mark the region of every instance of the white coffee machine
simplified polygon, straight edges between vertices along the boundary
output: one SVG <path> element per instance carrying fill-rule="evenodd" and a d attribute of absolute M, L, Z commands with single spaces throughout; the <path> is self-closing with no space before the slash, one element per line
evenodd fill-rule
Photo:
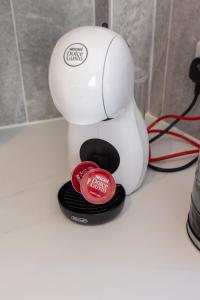
<path fill-rule="evenodd" d="M 96 162 L 102 168 L 106 169 L 112 173 L 117 183 L 123 186 L 127 195 L 138 189 L 142 182 L 147 168 L 149 151 L 148 139 L 146 127 L 143 119 L 136 105 L 133 92 L 134 80 L 134 65 L 128 45 L 120 35 L 106 28 L 91 26 L 86 27 L 80 27 L 67 33 L 60 38 L 55 46 L 51 57 L 49 69 L 49 84 L 52 97 L 57 109 L 69 123 L 69 129 L 66 133 L 68 141 L 68 148 L 67 153 L 71 171 L 82 161 L 87 160 Z"/>

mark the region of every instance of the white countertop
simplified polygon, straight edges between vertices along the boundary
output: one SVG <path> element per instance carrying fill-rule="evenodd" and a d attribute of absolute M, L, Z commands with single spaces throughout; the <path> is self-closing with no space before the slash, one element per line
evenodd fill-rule
<path fill-rule="evenodd" d="M 66 299 L 81 300 L 120 300 L 151 299 L 155 300 L 188 299 L 198 299 L 199 295 L 200 263 L 200 254 L 192 244 L 187 235 L 185 226 L 190 203 L 190 197 L 194 178 L 195 166 L 182 172 L 174 174 L 162 174 L 148 171 L 142 188 L 131 196 L 126 198 L 126 205 L 121 214 L 112 222 L 98 226 L 82 226 L 70 221 L 62 214 L 57 201 L 57 192 L 61 185 L 69 178 L 66 155 L 67 147 L 66 140 L 67 124 L 63 119 L 52 122 L 3 130 L 0 130 L 0 299 L 5 300 L 58 300 Z M 170 149 L 181 146 L 174 142 Z M 157 151 L 162 147 L 162 142 L 158 144 Z"/>

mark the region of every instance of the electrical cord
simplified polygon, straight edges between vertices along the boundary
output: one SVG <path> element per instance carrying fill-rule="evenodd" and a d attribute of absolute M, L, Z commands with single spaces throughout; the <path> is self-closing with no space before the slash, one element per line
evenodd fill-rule
<path fill-rule="evenodd" d="M 149 161 L 150 162 L 154 162 L 158 161 L 165 160 L 178 157 L 192 154 L 197 153 L 198 153 L 200 148 L 200 144 L 195 141 L 194 140 L 179 133 L 178 132 L 168 131 L 166 134 L 174 136 L 183 140 L 196 147 L 196 149 L 185 151 L 176 153 L 168 154 L 170 155 L 165 155 L 158 157 L 151 157 L 151 155 L 150 154 Z M 161 130 L 157 130 L 157 129 L 155 130 L 150 130 L 149 133 L 159 133 L 163 131 Z"/>
<path fill-rule="evenodd" d="M 173 168 L 163 168 L 150 164 L 148 164 L 148 167 L 153 170 L 158 172 L 169 173 L 177 172 L 182 171 L 188 168 L 198 161 L 198 156 L 196 157 L 189 162 L 182 166 Z"/>
<path fill-rule="evenodd" d="M 195 105 L 197 103 L 198 97 L 200 94 L 200 58 L 198 57 L 193 60 L 190 66 L 189 75 L 190 79 L 195 83 L 194 97 L 191 103 L 185 111 L 179 116 L 173 115 L 165 116 L 160 118 L 154 122 L 148 127 L 148 131 L 149 133 L 153 133 L 151 129 L 154 126 L 160 121 L 167 118 L 172 117 L 176 118 L 175 119 L 172 123 L 167 126 L 164 130 L 159 130 L 158 134 L 149 140 L 150 144 L 169 132 L 171 128 L 173 128 L 179 121 L 185 119 L 181 117 L 183 117 L 189 113 Z M 198 156 L 194 158 L 189 162 L 182 166 L 173 168 L 162 168 L 151 164 L 150 162 L 154 161 L 158 161 L 171 158 L 180 156 L 187 155 L 199 152 L 199 146 L 198 149 L 191 150 L 168 155 L 167 156 L 163 156 L 159 158 L 153 158 L 157 160 L 151 160 L 151 158 L 150 158 L 148 166 L 149 168 L 159 172 L 165 172 L 169 173 L 181 171 L 186 169 L 192 165 L 198 160 Z M 199 121 L 198 117 L 197 118 Z"/>
<path fill-rule="evenodd" d="M 198 99 L 198 97 L 200 94 L 200 57 L 197 57 L 193 59 L 190 65 L 189 72 L 189 77 L 195 84 L 194 93 L 194 97 L 191 103 L 188 107 L 181 115 L 182 116 L 184 116 L 188 114 L 195 105 Z M 179 122 L 181 120 L 175 120 L 175 121 L 168 125 L 163 132 L 155 136 L 151 139 L 150 139 L 149 143 L 151 143 L 153 142 L 162 136 Z"/>
<path fill-rule="evenodd" d="M 180 122 L 181 119 L 177 119 L 175 120 L 170 124 L 160 133 L 149 140 L 149 143 L 151 143 L 155 141 L 161 137 L 166 133 L 179 122 Z M 190 112 L 195 105 L 198 99 L 198 97 L 200 93 L 200 85 L 198 85 L 198 89 L 194 89 L 196 90 L 194 98 L 190 105 L 188 107 L 180 116 L 184 116 Z"/>
<path fill-rule="evenodd" d="M 194 116 L 190 117 L 174 115 L 167 115 L 159 118 L 151 124 L 148 127 L 148 133 L 154 133 L 159 132 L 157 133 L 161 134 L 165 132 L 165 134 L 173 135 L 182 139 L 197 147 L 197 149 L 182 152 L 170 154 L 168 155 L 155 158 L 152 158 L 150 155 L 149 161 L 149 165 L 148 163 L 149 168 L 155 171 L 160 172 L 171 173 L 185 170 L 191 166 L 198 160 L 198 156 L 196 157 L 186 164 L 182 166 L 174 168 L 163 168 L 150 164 L 150 162 L 154 161 L 159 161 L 172 158 L 191 154 L 198 153 L 200 148 L 200 144 L 199 144 L 193 140 L 179 133 L 170 131 L 169 130 L 166 132 L 163 130 L 156 129 L 152 130 L 152 126 L 153 127 L 162 120 L 170 118 L 174 118 L 177 120 L 195 121 L 200 120 L 200 116 Z"/>
<path fill-rule="evenodd" d="M 151 124 L 148 127 L 148 133 L 152 133 L 156 131 L 158 131 L 160 135 L 164 130 L 154 130 L 153 132 L 152 127 L 153 127 L 159 123 L 161 121 L 170 118 L 174 118 L 177 120 L 195 121 L 199 121 L 200 120 L 200 116 L 193 116 L 189 117 L 176 115 L 167 115 L 159 118 Z M 174 168 L 163 168 L 153 165 L 149 163 L 148 166 L 152 169 L 159 172 L 167 172 L 167 173 L 171 172 L 176 172 L 184 170 L 192 165 L 198 160 L 198 156 L 197 156 L 189 162 L 182 166 Z M 194 141 L 184 136 L 180 134 L 172 132 L 171 135 L 174 135 L 181 138 L 185 137 L 184 138 L 184 140 L 191 143 L 199 148 L 200 145 Z M 184 155 L 184 152 L 180 153 L 172 154 L 171 153 L 172 157 L 168 156 L 167 159 Z M 187 152 L 185 155 L 196 153 L 200 152 L 199 151 L 198 149 L 198 151 L 190 153 Z M 168 129 L 168 131 L 164 133 L 166 134 L 170 134 Z M 160 158 L 156 161 L 162 160 L 164 159 Z M 151 156 L 149 160 L 151 163 Z M 190 150 L 193 151 L 195 150 Z"/>
<path fill-rule="evenodd" d="M 188 137 L 177 132 L 172 131 L 168 131 L 166 134 L 170 135 L 175 136 L 185 141 L 198 148 L 200 148 L 200 144 L 198 143 L 194 140 Z M 159 133 L 163 131 L 159 129 L 153 129 L 148 131 L 149 134 L 154 133 Z"/>
<path fill-rule="evenodd" d="M 166 134 L 170 134 L 169 129 L 166 133 L 165 130 L 153 130 L 151 129 L 161 121 L 170 118 L 174 118 L 177 120 L 195 121 L 200 120 L 200 116 L 193 116 L 189 117 L 176 115 L 167 115 L 159 118 L 151 124 L 148 127 L 148 133 L 153 133 L 157 131 L 161 135 L 164 131 L 165 133 Z M 199 152 L 200 145 L 194 141 L 182 135 L 177 133 L 171 132 L 171 135 L 174 135 L 183 139 L 188 142 L 189 142 L 198 147 L 195 152 L 192 150 L 190 150 L 194 152 L 184 153 L 185 152 L 173 154 L 166 156 L 154 159 L 154 161 L 158 161 L 175 157 L 197 153 Z M 153 165 L 149 163 L 148 166 L 152 169 L 159 172 L 167 172 L 167 173 L 171 172 L 176 172 L 184 170 L 192 165 L 198 160 L 198 156 L 197 156 L 189 162 L 182 166 L 173 168 L 163 168 Z M 149 162 L 151 162 L 152 161 L 150 156 Z"/>
<path fill-rule="evenodd" d="M 159 161 L 164 160 L 175 158 L 183 156 L 185 156 L 197 153 L 199 152 L 199 149 L 196 149 L 192 150 L 185 151 L 174 153 L 168 155 L 164 155 L 159 157 L 151 158 L 150 162 L 151 160 L 151 162 L 155 162 Z"/>
<path fill-rule="evenodd" d="M 171 118 L 179 120 L 192 121 L 200 121 L 200 116 L 185 116 L 179 115 L 181 116 L 174 114 L 171 114 L 167 115 L 160 117 L 147 127 L 148 130 L 152 130 L 150 129 L 155 126 L 155 125 L 161 121 L 165 120 L 166 119 L 171 119 Z M 165 128 L 163 131 L 165 132 Z M 168 129 L 167 131 L 169 131 Z"/>

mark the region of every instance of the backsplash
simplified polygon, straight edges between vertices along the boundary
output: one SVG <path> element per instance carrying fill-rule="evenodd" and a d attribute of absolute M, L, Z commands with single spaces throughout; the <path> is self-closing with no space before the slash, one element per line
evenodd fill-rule
<path fill-rule="evenodd" d="M 108 25 L 109 19 L 109 1 L 107 0 L 94 0 L 95 4 L 95 24 L 98 26 L 102 26 L 103 23 L 107 23 Z"/>
<path fill-rule="evenodd" d="M 188 77 L 188 69 L 191 61 L 195 54 L 196 43 L 200 40 L 199 20 L 200 2 L 196 0 L 98 0 L 85 0 L 81 1 L 73 0 L 0 0 L 0 55 L 1 59 L 0 70 L 0 126 L 4 126 L 59 117 L 60 116 L 53 104 L 49 93 L 48 82 L 48 65 L 53 46 L 60 36 L 71 29 L 78 26 L 95 24 L 101 26 L 103 22 L 109 22 L 111 28 L 122 35 L 130 46 L 137 69 L 139 68 L 139 85 L 135 84 L 135 92 L 136 100 L 141 111 L 148 111 L 153 115 L 157 116 L 170 113 L 181 113 L 191 101 L 193 94 L 193 85 Z M 199 122 L 187 123 L 181 121 L 180 128 L 193 135 L 200 137 Z M 200 114 L 200 103 L 194 109 L 193 114 Z"/>
<path fill-rule="evenodd" d="M 31 121 L 40 120 L 58 117 L 59 114 L 54 106 L 49 93 L 48 82 L 48 66 L 51 53 L 54 46 L 59 37 L 66 32 L 75 27 L 85 25 L 94 25 L 94 0 L 82 0 L 84 1 L 73 0 L 0 0 L 0 55 L 1 59 L 0 70 L 0 126 L 23 123 Z"/>
<path fill-rule="evenodd" d="M 156 15 L 155 37 L 154 42 L 154 57 L 151 94 L 150 111 L 153 115 L 158 116 L 165 114 L 174 113 L 178 114 L 182 113 L 192 100 L 193 96 L 194 85 L 188 77 L 189 66 L 192 60 L 195 56 L 196 46 L 197 42 L 200 41 L 200 17 L 199 19 L 200 4 L 200 0 L 157 0 Z M 200 126 L 199 122 L 180 122 L 179 127 L 186 132 L 200 138 Z M 194 111 L 189 114 L 200 115 L 200 98 L 199 101 L 193 110 Z"/>
<path fill-rule="evenodd" d="M 113 30 L 121 34 L 125 39 L 130 47 L 135 65 L 137 71 L 139 67 L 139 71 L 136 72 L 135 93 L 134 91 L 136 101 L 140 110 L 144 113 L 147 109 L 149 100 L 148 93 L 150 87 L 151 79 L 149 75 L 151 74 L 151 65 L 153 34 L 153 24 L 154 12 L 155 0 L 129 0 L 125 1 L 121 0 L 113 0 L 112 3 L 111 23 L 110 25 Z"/>

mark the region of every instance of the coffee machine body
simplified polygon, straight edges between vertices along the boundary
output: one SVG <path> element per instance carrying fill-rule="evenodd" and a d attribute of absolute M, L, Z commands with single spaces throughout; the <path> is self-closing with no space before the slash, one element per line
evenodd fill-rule
<path fill-rule="evenodd" d="M 65 35 L 57 42 L 52 54 L 49 69 L 49 84 L 52 97 L 56 107 L 59 111 L 69 123 L 68 133 L 66 133 L 68 141 L 68 145 L 67 154 L 71 172 L 80 161 L 90 160 L 95 162 L 102 168 L 106 169 L 112 173 L 116 181 L 124 187 L 126 194 L 130 194 L 138 188 L 142 182 L 147 168 L 149 152 L 148 139 L 147 133 L 144 121 L 136 105 L 133 93 L 134 79 L 134 67 L 132 57 L 128 45 L 120 35 L 108 29 L 94 26 L 76 28 Z"/>

